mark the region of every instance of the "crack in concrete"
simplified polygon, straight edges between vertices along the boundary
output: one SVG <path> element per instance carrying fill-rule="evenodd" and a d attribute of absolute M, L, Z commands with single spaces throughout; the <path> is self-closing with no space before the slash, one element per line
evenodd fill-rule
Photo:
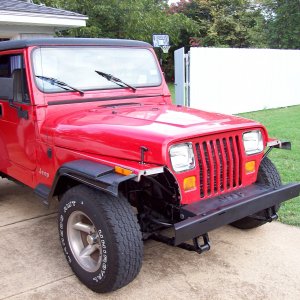
<path fill-rule="evenodd" d="M 3 225 L 0 226 L 0 228 L 2 228 L 9 227 L 9 226 L 25 222 L 41 218 L 57 214 L 57 212 L 53 212 L 51 213 L 50 213 L 38 216 L 25 219 L 23 219 L 19 221 L 14 222 Z"/>

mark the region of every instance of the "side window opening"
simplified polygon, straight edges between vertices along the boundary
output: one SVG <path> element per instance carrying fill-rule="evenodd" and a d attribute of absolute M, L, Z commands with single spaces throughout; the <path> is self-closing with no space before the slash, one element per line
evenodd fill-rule
<path fill-rule="evenodd" d="M 30 103 L 28 88 L 25 69 L 24 59 L 22 55 L 4 55 L 0 57 L 0 77 L 13 78 L 13 93 L 14 97 L 13 101 L 21 103 Z"/>

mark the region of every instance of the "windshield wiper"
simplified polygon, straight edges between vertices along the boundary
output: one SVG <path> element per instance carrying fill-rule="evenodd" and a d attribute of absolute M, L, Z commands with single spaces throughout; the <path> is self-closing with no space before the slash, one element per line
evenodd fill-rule
<path fill-rule="evenodd" d="M 135 92 L 137 90 L 136 88 L 132 86 L 127 83 L 123 82 L 121 79 L 117 78 L 110 74 L 106 73 L 96 70 L 94 71 L 99 75 L 103 77 L 109 81 L 113 82 L 121 87 L 123 87 L 125 86 L 131 89 Z"/>
<path fill-rule="evenodd" d="M 59 87 L 65 90 L 71 90 L 76 91 L 80 93 L 80 95 L 84 95 L 84 92 L 81 90 L 73 87 L 64 82 L 52 77 L 49 77 L 37 75 L 35 76 L 40 79 L 50 83 L 52 85 L 58 86 Z"/>

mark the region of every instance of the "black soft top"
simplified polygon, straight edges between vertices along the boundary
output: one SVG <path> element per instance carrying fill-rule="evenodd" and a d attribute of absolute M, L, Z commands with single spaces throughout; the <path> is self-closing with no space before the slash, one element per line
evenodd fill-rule
<path fill-rule="evenodd" d="M 131 47 L 144 47 L 148 48 L 153 47 L 148 43 L 134 40 L 116 39 L 87 38 L 46 38 L 44 39 L 39 39 L 17 40 L 0 42 L 0 51 L 5 50 L 19 49 L 26 48 L 32 46 L 53 46 L 57 45 L 74 46 L 108 46 Z"/>

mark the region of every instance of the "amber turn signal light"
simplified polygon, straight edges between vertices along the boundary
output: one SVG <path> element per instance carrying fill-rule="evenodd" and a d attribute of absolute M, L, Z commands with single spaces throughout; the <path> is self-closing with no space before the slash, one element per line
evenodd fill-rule
<path fill-rule="evenodd" d="M 249 174 L 255 172 L 255 161 L 250 161 L 245 163 L 245 168 L 246 174 Z"/>
<path fill-rule="evenodd" d="M 126 176 L 130 175 L 134 172 L 132 170 L 126 169 L 119 166 L 115 166 L 115 173 L 116 173 Z"/>
<path fill-rule="evenodd" d="M 192 190 L 196 188 L 196 177 L 194 176 L 190 176 L 192 177 L 188 177 L 184 179 L 183 186 L 185 191 L 187 191 Z"/>

